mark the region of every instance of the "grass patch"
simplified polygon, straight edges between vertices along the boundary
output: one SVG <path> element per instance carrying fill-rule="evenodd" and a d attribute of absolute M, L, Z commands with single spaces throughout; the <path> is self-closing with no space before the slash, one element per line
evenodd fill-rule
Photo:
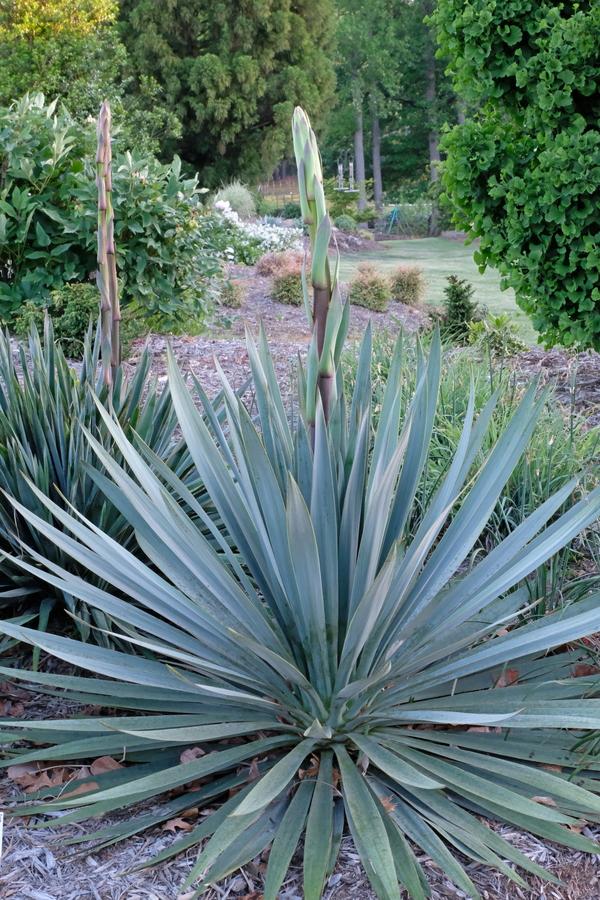
<path fill-rule="evenodd" d="M 488 269 L 484 275 L 480 274 L 473 260 L 473 245 L 467 246 L 458 241 L 441 238 L 425 238 L 423 239 L 388 241 L 374 250 L 368 250 L 357 253 L 342 253 L 340 277 L 344 281 L 349 281 L 354 275 L 359 265 L 364 262 L 370 262 L 387 274 L 400 265 L 415 265 L 422 269 L 426 283 L 424 301 L 425 305 L 440 306 L 443 302 L 443 293 L 448 275 L 454 275 L 468 280 L 473 284 L 475 291 L 474 299 L 494 314 L 504 313 L 509 314 L 518 327 L 519 334 L 528 345 L 536 344 L 536 334 L 526 314 L 517 307 L 513 290 L 500 290 L 500 275 L 494 270 Z"/>

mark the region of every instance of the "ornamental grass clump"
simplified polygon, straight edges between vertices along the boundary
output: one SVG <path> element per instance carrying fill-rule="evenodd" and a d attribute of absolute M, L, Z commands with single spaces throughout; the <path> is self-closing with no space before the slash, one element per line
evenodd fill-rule
<path fill-rule="evenodd" d="M 416 383 L 408 412 L 401 405 L 402 340 L 396 345 L 375 427 L 371 385 L 371 335 L 365 334 L 352 396 L 345 397 L 339 362 L 348 306 L 341 303 L 327 255 L 330 225 L 321 201 L 319 154 L 306 115 L 296 110 L 293 127 L 305 220 L 311 232 L 313 300 L 305 296 L 314 334 L 300 381 L 300 414 L 289 421 L 264 336 L 247 342 L 258 416 L 252 417 L 223 377 L 225 422 L 201 415 L 170 355 L 170 389 L 182 432 L 221 527 L 165 466 L 156 471 L 106 410 L 101 415 L 124 459 L 122 466 L 92 437 L 87 438 L 107 474 L 97 482 L 133 526 L 148 563 L 80 517 L 45 500 L 62 531 L 15 503 L 30 524 L 92 571 L 101 570 L 107 584 L 103 590 L 38 557 L 42 576 L 108 617 L 127 650 L 84 646 L 74 640 L 3 622 L 0 632 L 29 642 L 89 674 L 9 673 L 84 703 L 116 707 L 120 714 L 34 722 L 3 721 L 3 733 L 35 743 L 34 749 L 13 749 L 10 761 L 88 760 L 104 754 L 120 759 L 121 767 L 72 783 L 86 791 L 30 799 L 16 810 L 26 816 L 52 812 L 51 825 L 81 823 L 150 800 L 150 809 L 74 835 L 66 843 L 105 847 L 196 807 L 202 810 L 189 831 L 142 867 L 197 845 L 199 854 L 182 888 L 194 897 L 270 847 L 262 890 L 265 900 L 277 898 L 299 841 L 303 847 L 303 897 L 320 899 L 347 828 L 378 898 L 400 900 L 401 887 L 418 900 L 430 894 L 419 854 L 426 853 L 468 897 L 480 897 L 461 859 L 494 866 L 521 888 L 526 885 L 518 869 L 541 876 L 545 872 L 481 819 L 503 821 L 582 851 L 597 852 L 597 845 L 578 830 L 582 821 L 600 821 L 599 765 L 572 751 L 578 736 L 600 725 L 600 675 L 571 678 L 583 656 L 575 641 L 600 627 L 600 593 L 527 624 L 521 616 L 529 600 L 521 581 L 599 516 L 600 490 L 559 514 L 573 483 L 555 493 L 485 557 L 463 565 L 531 435 L 544 400 L 531 385 L 474 477 L 471 472 L 492 418 L 496 395 L 477 412 L 472 391 L 454 458 L 432 495 L 415 535 L 408 531 L 416 494 L 432 439 L 441 367 L 440 337 L 416 357 Z"/>
<path fill-rule="evenodd" d="M 390 278 L 391 296 L 397 301 L 405 304 L 409 306 L 417 306 L 423 301 L 425 290 L 425 283 L 422 270 L 416 266 L 400 266 L 392 272 Z"/>
<path fill-rule="evenodd" d="M 374 265 L 367 263 L 363 263 L 359 265 L 356 275 L 349 284 L 348 293 L 349 302 L 375 311 L 386 311 L 391 296 L 391 287 L 388 279 L 378 271 Z"/>
<path fill-rule="evenodd" d="M 289 305 L 301 306 L 303 302 L 303 294 L 302 265 L 288 262 L 287 266 L 283 268 L 273 276 L 270 293 L 271 298 L 277 302 Z"/>

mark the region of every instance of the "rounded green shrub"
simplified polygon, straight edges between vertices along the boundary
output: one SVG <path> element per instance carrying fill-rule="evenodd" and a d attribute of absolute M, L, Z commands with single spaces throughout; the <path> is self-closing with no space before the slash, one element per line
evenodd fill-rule
<path fill-rule="evenodd" d="M 394 270 L 390 278 L 391 292 L 393 299 L 410 306 L 416 306 L 422 301 L 425 290 L 425 283 L 421 269 L 415 266 L 401 266 Z"/>
<path fill-rule="evenodd" d="M 7 324 L 28 300 L 40 305 L 49 304 L 51 292 L 69 282 L 86 282 L 97 267 L 97 196 L 93 123 L 86 127 L 77 124 L 65 108 L 46 103 L 43 95 L 26 96 L 9 107 L 0 108 L 0 320 Z M 219 250 L 211 224 L 216 217 L 207 215 L 200 201 L 197 179 L 183 177 L 179 158 L 165 166 L 150 155 L 115 154 L 113 160 L 113 198 L 115 210 L 115 237 L 122 306 L 137 302 L 141 315 L 159 315 L 166 325 L 174 323 L 194 305 L 197 316 L 209 306 L 215 280 L 220 278 L 223 253 Z"/>
<path fill-rule="evenodd" d="M 213 199 L 213 205 L 219 202 L 225 202 L 240 216 L 247 218 L 256 215 L 256 203 L 254 195 L 248 187 L 238 180 L 234 180 L 216 192 Z"/>
<path fill-rule="evenodd" d="M 355 278 L 350 282 L 348 295 L 350 303 L 376 311 L 384 311 L 387 307 L 391 294 L 390 284 L 388 279 L 377 270 L 372 264 L 364 263 L 359 266 Z"/>
<path fill-rule="evenodd" d="M 357 230 L 357 223 L 356 219 L 352 216 L 344 214 L 337 217 L 334 221 L 335 227 L 342 231 L 347 232 L 352 232 Z"/>
<path fill-rule="evenodd" d="M 271 290 L 271 298 L 277 302 L 289 305 L 300 306 L 303 301 L 302 277 L 300 267 L 290 267 L 274 275 Z"/>
<path fill-rule="evenodd" d="M 243 304 L 245 293 L 243 287 L 239 282 L 229 279 L 224 284 L 219 294 L 219 304 L 224 307 L 229 308 L 240 308 Z"/>
<path fill-rule="evenodd" d="M 299 203 L 294 201 L 288 201 L 277 213 L 284 219 L 298 219 L 302 217 L 301 207 Z"/>

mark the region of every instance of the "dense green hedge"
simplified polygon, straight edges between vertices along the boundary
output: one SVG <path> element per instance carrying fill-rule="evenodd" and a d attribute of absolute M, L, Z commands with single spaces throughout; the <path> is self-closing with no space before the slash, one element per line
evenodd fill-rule
<path fill-rule="evenodd" d="M 453 202 L 459 222 L 482 240 L 476 258 L 482 267 L 490 263 L 501 271 L 505 284 L 514 287 L 520 307 L 529 313 L 544 342 L 600 348 L 600 130 L 600 5 L 596 2 L 549 2 L 545 0 L 440 0 L 435 17 L 442 51 L 448 59 L 458 92 L 465 98 L 468 113 L 466 123 L 453 129 L 445 138 L 444 185 Z"/>

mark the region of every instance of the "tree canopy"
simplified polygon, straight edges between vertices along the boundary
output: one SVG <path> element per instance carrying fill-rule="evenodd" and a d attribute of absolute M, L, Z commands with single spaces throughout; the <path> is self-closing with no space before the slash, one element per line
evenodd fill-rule
<path fill-rule="evenodd" d="M 25 38 L 31 40 L 35 38 L 66 33 L 84 35 L 93 31 L 100 25 L 115 20 L 118 9 L 117 0 L 51 0 L 5 0 L 0 11 L 0 38 L 11 37 Z"/>
<path fill-rule="evenodd" d="M 335 18 L 332 0 L 252 0 L 243 4 L 243 15 L 236 0 L 217 0 L 209 5 L 203 0 L 171 0 L 167 16 L 163 0 L 126 0 L 122 3 L 123 37 L 138 71 L 154 78 L 163 86 L 167 100 L 183 124 L 184 139 L 175 147 L 186 160 L 201 169 L 204 181 L 212 183 L 241 172 L 247 178 L 260 177 L 279 162 L 289 147 L 289 122 L 294 105 L 301 104 L 318 117 L 333 96 L 334 81 L 331 45 Z"/>

